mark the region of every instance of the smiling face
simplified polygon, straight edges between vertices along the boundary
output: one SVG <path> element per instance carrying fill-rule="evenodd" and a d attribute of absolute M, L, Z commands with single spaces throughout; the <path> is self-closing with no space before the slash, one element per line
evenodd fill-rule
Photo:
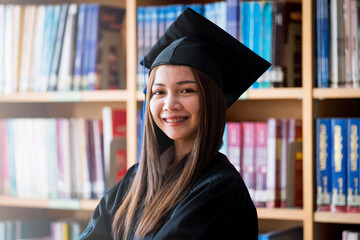
<path fill-rule="evenodd" d="M 150 111 L 153 118 L 158 127 L 171 139 L 173 139 L 176 146 L 188 148 L 192 145 L 200 123 L 200 111 L 199 88 L 194 76 L 190 67 L 173 65 L 162 65 L 157 68 L 153 85 L 151 90 L 152 96 L 150 100 Z"/>

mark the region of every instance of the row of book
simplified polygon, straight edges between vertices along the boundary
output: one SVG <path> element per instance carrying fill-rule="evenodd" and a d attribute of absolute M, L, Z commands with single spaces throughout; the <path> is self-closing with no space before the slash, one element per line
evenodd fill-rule
<path fill-rule="evenodd" d="M 316 58 L 317 72 L 316 79 L 317 87 L 324 88 L 336 88 L 341 87 L 360 88 L 360 78 L 359 43 L 360 17 L 359 13 L 360 7 L 359 1 L 353 0 L 316 0 Z"/>
<path fill-rule="evenodd" d="M 359 167 L 360 161 L 360 118 L 318 118 L 316 122 L 316 184 L 317 193 L 316 202 L 318 211 L 349 212 L 360 212 L 360 187 L 359 183 L 360 173 Z"/>
<path fill-rule="evenodd" d="M 360 238 L 360 230 L 344 230 L 342 233 L 342 238 L 340 239 L 345 240 L 359 240 Z"/>
<path fill-rule="evenodd" d="M 125 20 L 125 9 L 94 4 L 71 4 L 65 3 L 61 5 L 0 5 L 0 93 L 26 92 L 31 91 L 37 92 L 50 91 L 88 90 L 103 89 L 116 89 L 125 88 Z"/>
<path fill-rule="evenodd" d="M 0 221 L 0 239 L 9 240 L 29 239 L 48 240 L 77 240 L 79 237 L 85 226 L 85 222 L 83 220 L 75 219 L 60 220 L 42 219 L 33 219 L 31 220 L 2 221 Z"/>
<path fill-rule="evenodd" d="M 303 228 L 301 227 L 293 227 L 289 228 L 286 228 L 275 230 L 268 232 L 262 233 L 260 232 L 258 236 L 258 240 L 302 240 L 303 238 Z"/>
<path fill-rule="evenodd" d="M 264 122 L 228 122 L 225 130 L 223 144 L 221 151 L 228 156 L 230 161 L 240 173 L 249 191 L 251 197 L 257 207 L 302 207 L 302 124 L 301 120 L 292 118 L 288 119 L 279 119 L 271 118 Z"/>
<path fill-rule="evenodd" d="M 285 87 L 297 87 L 301 85 L 301 4 L 292 2 L 280 1 L 250 1 L 229 0 L 225 1 L 202 4 L 182 5 L 183 4 L 170 5 L 137 7 L 137 59 L 139 63 L 147 51 L 155 44 L 158 39 L 181 12 L 186 7 L 190 7 L 210 20 L 239 40 L 246 46 L 273 64 L 271 69 L 253 85 L 254 88 Z M 142 66 L 138 65 L 137 76 L 137 83 L 139 91 L 143 89 L 146 79 L 147 72 Z"/>
<path fill-rule="evenodd" d="M 82 199 L 101 198 L 106 191 L 122 178 L 126 171 L 126 111 L 108 108 L 104 108 L 103 119 L 65 118 L 56 119 L 52 118 L 43 119 L 39 118 L 29 119 L 0 119 L 0 146 L 1 150 L 0 159 L 0 194 L 9 195 L 24 198 L 48 198 L 52 199 L 63 198 L 78 198 Z M 116 121 L 117 128 L 113 127 Z M 117 111 L 116 115 L 111 113 Z"/>

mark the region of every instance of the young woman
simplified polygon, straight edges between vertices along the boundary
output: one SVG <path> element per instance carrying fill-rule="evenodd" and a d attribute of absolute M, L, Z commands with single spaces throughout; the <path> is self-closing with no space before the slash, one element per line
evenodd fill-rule
<path fill-rule="evenodd" d="M 145 57 L 143 63 L 151 71 L 147 86 L 144 137 L 142 145 L 142 153 L 139 163 L 131 168 L 119 183 L 105 195 L 95 210 L 87 228 L 79 239 L 235 239 L 257 239 L 258 230 L 256 209 L 253 204 L 246 187 L 240 175 L 223 154 L 219 153 L 226 120 L 226 110 L 270 65 L 215 25 L 190 9 L 186 9 L 169 28 Z"/>

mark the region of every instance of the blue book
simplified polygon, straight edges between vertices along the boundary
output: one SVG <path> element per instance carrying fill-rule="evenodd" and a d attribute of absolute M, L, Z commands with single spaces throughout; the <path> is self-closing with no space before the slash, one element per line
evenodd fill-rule
<path fill-rule="evenodd" d="M 254 2 L 253 5 L 253 32 L 252 37 L 253 35 L 252 42 L 252 50 L 257 54 L 262 57 L 262 49 L 263 29 L 263 11 L 262 4 L 258 2 Z M 254 88 L 259 88 L 261 82 L 261 78 L 260 78 L 251 86 Z"/>
<path fill-rule="evenodd" d="M 175 5 L 168 5 L 166 9 L 165 20 L 166 18 L 166 29 L 174 22 L 177 16 L 176 7 Z"/>
<path fill-rule="evenodd" d="M 194 3 L 195 4 L 190 4 L 185 6 L 188 7 L 192 9 L 202 15 L 203 15 L 203 6 L 202 4 L 198 4 Z"/>
<path fill-rule="evenodd" d="M 203 15 L 204 17 L 216 24 L 216 10 L 215 3 L 207 3 L 203 5 L 203 10 L 204 8 Z"/>
<path fill-rule="evenodd" d="M 317 86 L 320 88 L 325 88 L 329 87 L 329 57 L 328 53 L 329 49 L 328 50 L 329 33 L 328 20 L 329 22 L 328 15 L 328 0 L 317 0 L 316 5 L 317 5 L 316 14 L 316 33 L 317 41 L 316 39 L 317 47 L 317 57 L 316 61 L 317 65 Z"/>
<path fill-rule="evenodd" d="M 56 34 L 56 36 L 53 55 L 51 64 L 50 77 L 48 86 L 48 90 L 52 91 L 56 90 L 57 83 L 61 56 L 65 27 L 68 9 L 68 4 L 62 4 L 61 7 L 59 20 L 58 27 Z"/>
<path fill-rule="evenodd" d="M 86 44 L 85 46 L 86 34 L 86 17 L 87 5 L 85 4 L 81 4 L 79 5 L 78 16 L 77 24 L 76 43 L 74 70 L 73 89 L 74 90 L 79 90 L 81 89 L 81 85 L 83 74 L 82 69 L 83 71 L 84 57 L 85 50 Z"/>
<path fill-rule="evenodd" d="M 185 8 L 186 7 L 182 4 L 176 4 L 175 6 L 174 4 L 175 16 L 177 17 L 182 13 Z"/>
<path fill-rule="evenodd" d="M 43 46 L 41 60 L 40 72 L 40 76 L 36 83 L 38 83 L 35 87 L 35 91 L 46 91 L 48 87 L 48 80 L 50 72 L 52 56 L 54 48 L 54 44 L 57 30 L 58 26 L 58 22 L 60 14 L 60 6 L 58 5 L 56 6 L 48 5 L 46 6 L 45 21 L 43 40 Z"/>
<path fill-rule="evenodd" d="M 225 1 L 219 1 L 221 2 L 217 2 L 213 3 L 215 10 L 215 14 L 216 24 L 225 31 L 227 30 L 227 6 Z"/>
<path fill-rule="evenodd" d="M 239 40 L 240 40 L 239 31 L 240 18 L 239 0 L 228 0 L 226 1 L 227 5 L 227 32 L 235 38 Z"/>
<path fill-rule="evenodd" d="M 159 37 L 158 34 L 158 23 L 157 6 L 150 6 L 147 8 L 148 14 L 149 12 L 150 22 L 150 45 L 153 46 L 157 41 Z"/>
<path fill-rule="evenodd" d="M 267 1 L 264 5 L 263 10 L 263 45 L 262 43 L 263 48 L 263 52 L 262 57 L 266 60 L 270 62 L 272 61 L 272 38 L 273 24 L 272 3 Z M 270 69 L 266 71 L 262 78 L 261 83 L 261 87 L 264 88 L 269 88 L 271 84 L 270 82 L 270 78 L 271 66 Z"/>
<path fill-rule="evenodd" d="M 87 29 L 87 31 L 89 30 L 90 32 L 88 36 L 87 43 L 88 58 L 87 75 L 88 80 L 86 81 L 88 82 L 87 87 L 88 90 L 95 90 L 96 88 L 96 66 L 97 44 L 97 38 L 99 27 L 98 23 L 99 19 L 100 5 L 98 4 L 92 4 L 88 7 L 90 8 L 89 13 L 89 15 L 87 19 L 89 25 Z"/>
<path fill-rule="evenodd" d="M 316 190 L 317 188 L 316 197 L 316 203 L 318 211 L 329 211 L 331 202 L 332 183 L 331 164 L 332 143 L 331 138 L 331 118 L 318 118 L 316 121 Z"/>
<path fill-rule="evenodd" d="M 220 152 L 227 156 L 228 142 L 228 130 L 227 123 L 226 123 L 224 131 L 222 141 L 223 139 L 223 143 L 219 151 Z"/>
<path fill-rule="evenodd" d="M 360 173 L 359 167 L 360 163 L 360 118 L 348 118 L 348 136 L 347 143 L 348 141 L 347 166 L 347 212 L 360 212 L 360 189 L 359 185 Z"/>
<path fill-rule="evenodd" d="M 146 74 L 144 71 L 144 67 L 140 65 L 140 61 L 141 61 L 145 54 L 144 47 L 145 47 L 144 34 L 145 24 L 144 26 L 145 12 L 145 8 L 143 7 L 138 7 L 137 10 L 137 90 L 143 90 L 145 86 L 144 77 Z"/>
<path fill-rule="evenodd" d="M 163 35 L 166 29 L 166 6 L 158 6 L 157 9 L 157 21 L 158 27 L 157 25 L 158 34 L 158 38 Z"/>
<path fill-rule="evenodd" d="M 249 2 L 243 2 L 241 5 L 241 27 L 240 25 L 241 37 L 242 43 L 249 48 L 250 48 L 250 40 L 251 18 L 251 3 Z"/>
<path fill-rule="evenodd" d="M 331 141 L 332 149 L 331 147 L 332 185 L 332 192 L 331 207 L 331 211 L 338 212 L 346 212 L 347 178 L 347 118 L 331 118 Z"/>

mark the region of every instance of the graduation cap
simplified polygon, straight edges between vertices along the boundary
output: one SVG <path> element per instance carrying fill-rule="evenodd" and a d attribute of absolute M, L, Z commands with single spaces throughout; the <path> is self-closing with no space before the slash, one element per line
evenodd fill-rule
<path fill-rule="evenodd" d="M 218 85 L 222 90 L 226 99 L 227 108 L 231 105 L 270 67 L 270 63 L 263 59 L 225 31 L 195 11 L 190 8 L 186 8 L 170 26 L 145 56 L 140 63 L 151 71 L 154 67 L 165 64 L 176 65 L 182 65 L 194 67 L 208 74 Z"/>

